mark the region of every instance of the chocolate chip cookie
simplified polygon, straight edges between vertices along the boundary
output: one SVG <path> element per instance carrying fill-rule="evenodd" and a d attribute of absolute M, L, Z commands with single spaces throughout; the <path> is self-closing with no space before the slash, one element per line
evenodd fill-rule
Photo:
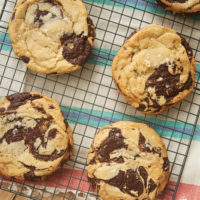
<path fill-rule="evenodd" d="M 159 135 L 151 128 L 144 124 L 127 121 L 121 121 L 101 128 L 96 135 L 90 149 L 88 157 L 88 179 L 99 195 L 101 197 L 105 200 L 147 200 L 154 200 L 156 196 L 163 191 L 168 181 L 169 175 L 169 162 L 165 146 Z"/>
<path fill-rule="evenodd" d="M 170 11 L 174 13 L 174 14 L 177 13 L 195 13 L 200 11 L 200 1 L 198 0 L 156 0 L 159 5 L 164 9 L 168 11 Z"/>
<path fill-rule="evenodd" d="M 182 100 L 192 91 L 195 81 L 195 73 L 196 65 L 191 48 L 184 38 L 169 28 L 158 25 L 152 24 L 132 34 L 130 38 L 123 45 L 113 61 L 112 68 L 112 73 L 115 84 L 119 91 L 130 104 L 140 111 L 146 113 L 161 113 Z"/>
<path fill-rule="evenodd" d="M 86 62 L 89 58 L 95 37 L 95 28 L 91 19 L 88 15 L 87 10 L 81 0 L 19 0 L 12 14 L 9 25 L 9 32 L 15 54 L 21 58 L 27 65 L 33 71 L 44 74 L 59 74 L 68 73 L 80 69 Z"/>
<path fill-rule="evenodd" d="M 25 92 L 23 93 L 18 93 L 7 96 L 0 99 L 0 172 L 4 175 L 23 180 L 40 180 L 55 171 L 59 167 L 61 163 L 67 160 L 72 153 L 73 147 L 73 137 L 71 128 L 65 120 L 57 102 L 37 92 L 31 92 L 29 93 Z"/>

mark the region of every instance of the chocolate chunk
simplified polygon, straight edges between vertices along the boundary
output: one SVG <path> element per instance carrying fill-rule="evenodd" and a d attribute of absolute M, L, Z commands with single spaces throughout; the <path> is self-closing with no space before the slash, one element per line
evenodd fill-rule
<path fill-rule="evenodd" d="M 162 1 L 161 3 L 161 0 L 156 0 L 159 6 L 160 6 L 164 9 L 165 9 L 169 6 L 165 5 Z"/>
<path fill-rule="evenodd" d="M 109 132 L 109 136 L 113 136 L 114 135 L 123 137 L 121 133 L 121 129 L 117 128 L 112 128 Z"/>
<path fill-rule="evenodd" d="M 0 107 L 0 113 L 2 113 L 6 110 L 3 106 L 1 109 Z"/>
<path fill-rule="evenodd" d="M 170 100 L 177 95 L 178 95 L 179 92 L 182 92 L 185 88 L 190 88 L 191 85 L 188 84 L 192 84 L 192 81 L 187 82 L 190 79 L 191 75 L 188 76 L 188 79 L 186 83 L 184 84 L 180 84 L 179 82 L 180 78 L 180 74 L 171 75 L 168 70 L 168 66 L 165 62 L 165 64 L 161 64 L 156 70 L 148 79 L 145 85 L 145 88 L 151 87 L 154 88 L 155 86 L 155 92 L 157 96 L 164 96 L 168 102 Z M 158 81 L 156 81 L 160 78 L 162 78 L 162 80 Z M 174 64 L 175 66 L 175 63 Z"/>
<path fill-rule="evenodd" d="M 110 159 L 110 161 L 118 163 L 124 163 L 124 158 L 121 156 L 117 157 L 116 157 L 112 159 Z"/>
<path fill-rule="evenodd" d="M 52 0 L 44 0 L 44 3 L 49 3 L 52 4 L 50 3 L 54 4 L 54 1 Z"/>
<path fill-rule="evenodd" d="M 112 151 L 123 148 L 127 148 L 127 144 L 124 143 L 124 138 L 121 133 L 121 130 L 118 128 L 112 128 L 109 132 L 109 136 L 103 141 L 98 150 L 99 160 L 101 162 L 109 162 L 110 160 L 110 155 L 109 155 Z"/>
<path fill-rule="evenodd" d="M 66 128 L 66 130 L 69 126 L 68 122 L 64 119 L 64 121 Z"/>
<path fill-rule="evenodd" d="M 87 17 L 88 29 L 88 35 L 90 38 L 91 36 L 93 40 L 96 36 L 95 30 L 94 29 L 94 25 L 92 19 L 89 17 Z"/>
<path fill-rule="evenodd" d="M 137 154 L 134 156 L 134 159 L 135 161 L 137 157 L 141 157 Z"/>
<path fill-rule="evenodd" d="M 139 166 L 138 171 L 139 169 L 140 177 L 141 175 L 144 181 L 145 189 L 147 186 L 147 182 L 148 174 L 146 170 L 143 166 Z"/>
<path fill-rule="evenodd" d="M 7 144 L 14 143 L 12 142 L 17 142 L 23 140 L 23 135 L 22 130 L 23 132 L 23 127 L 18 128 L 18 126 L 15 126 L 14 128 L 7 131 L 1 139 L 0 137 L 0 144 L 2 143 L 4 139 L 6 140 Z"/>
<path fill-rule="evenodd" d="M 190 72 L 187 80 L 185 83 L 186 84 L 183 84 L 181 89 L 180 92 L 181 92 L 185 90 L 189 90 L 192 85 L 194 80 L 193 81 L 192 77 Z"/>
<path fill-rule="evenodd" d="M 10 104 L 8 108 L 6 109 L 9 110 L 15 110 L 19 107 L 27 103 L 27 101 L 30 101 L 28 100 L 32 101 L 37 99 L 42 98 L 42 96 L 35 94 L 31 94 L 27 92 L 22 92 L 24 93 L 17 93 L 10 95 L 6 97 L 9 102 L 10 100 Z"/>
<path fill-rule="evenodd" d="M 58 1 L 57 0 L 55 6 L 56 4 L 62 7 L 62 4 Z M 61 14 L 62 14 L 62 13 L 61 12 Z"/>
<path fill-rule="evenodd" d="M 148 191 L 149 193 L 153 192 L 157 185 L 155 183 L 151 178 L 148 183 Z"/>
<path fill-rule="evenodd" d="M 40 107 L 35 107 L 33 108 L 40 112 L 44 114 L 46 114 L 46 110 L 45 112 L 44 108 Z"/>
<path fill-rule="evenodd" d="M 48 161 L 52 161 L 62 156 L 63 156 L 66 151 L 66 148 L 65 150 L 61 150 L 59 153 L 58 150 L 54 150 L 54 152 L 50 155 L 44 155 L 38 153 L 40 152 L 36 151 L 33 151 L 36 149 L 32 149 L 32 154 L 33 152 L 34 157 L 40 160 Z"/>
<path fill-rule="evenodd" d="M 12 15 L 11 17 L 11 21 L 13 21 L 15 18 L 16 10 L 15 10 Z"/>
<path fill-rule="evenodd" d="M 45 16 L 45 15 L 49 14 L 49 11 L 43 10 L 44 11 L 37 9 L 35 13 L 34 23 L 38 23 L 40 28 L 43 24 L 43 22 L 40 18 L 41 16 Z"/>
<path fill-rule="evenodd" d="M 68 150 L 70 153 L 73 149 L 73 147 L 69 141 L 68 143 Z"/>
<path fill-rule="evenodd" d="M 142 134 L 141 132 L 140 132 L 138 144 L 139 148 L 142 152 L 147 152 L 155 154 L 158 154 L 160 158 L 161 154 L 161 148 L 159 147 L 152 147 L 151 144 L 147 143 L 146 144 L 146 140 L 145 138 Z"/>
<path fill-rule="evenodd" d="M 198 16 L 199 14 L 199 12 L 198 12 L 192 11 L 194 12 L 184 13 L 184 16 L 189 17 Z M 162 2 L 160 1 L 162 0 L 156 0 L 159 6 L 160 6 L 164 9 L 170 8 L 171 7 L 167 5 Z M 167 0 L 167 1 L 172 3 L 176 2 L 183 3 L 187 2 L 189 0 Z M 188 10 L 192 9 L 190 8 L 192 7 L 188 7 Z M 198 2 L 195 4 L 200 4 Z M 179 12 L 184 12 L 182 11 L 181 11 Z"/>
<path fill-rule="evenodd" d="M 161 156 L 161 148 L 159 147 L 153 147 L 152 150 L 153 154 L 158 154 L 160 158 Z"/>
<path fill-rule="evenodd" d="M 117 187 L 122 191 L 126 184 L 126 179 L 125 174 L 126 176 L 125 172 L 120 170 L 118 174 L 118 175 L 111 179 L 104 181 L 107 183 L 113 186 Z"/>
<path fill-rule="evenodd" d="M 56 5 L 62 6 L 62 4 L 60 2 L 52 0 L 44 0 L 45 4 L 46 3 L 52 4 L 52 6 L 58 6 Z"/>
<path fill-rule="evenodd" d="M 125 96 L 127 96 L 127 95 L 123 93 L 123 92 L 119 86 L 119 85 L 114 79 L 115 85 L 119 91 L 119 92 Z"/>
<path fill-rule="evenodd" d="M 88 177 L 88 181 L 90 182 L 92 187 L 95 188 L 97 188 L 97 185 L 99 181 L 96 177 L 92 178 Z"/>
<path fill-rule="evenodd" d="M 171 3 L 184 3 L 188 1 L 189 0 L 165 0 Z"/>
<path fill-rule="evenodd" d="M 53 13 L 51 18 L 56 18 L 56 15 L 54 14 Z"/>
<path fill-rule="evenodd" d="M 116 87 L 119 91 L 119 92 L 125 96 L 127 96 L 125 93 L 124 94 L 120 87 L 118 83 L 114 80 L 115 85 Z"/>
<path fill-rule="evenodd" d="M 35 176 L 34 172 L 36 168 L 37 167 L 26 165 L 26 164 L 21 162 L 26 168 L 30 169 L 30 171 L 24 174 L 24 179 L 27 180 L 32 180 L 37 177 Z"/>
<path fill-rule="evenodd" d="M 168 65 L 165 63 L 159 66 L 156 70 L 148 79 L 145 84 L 145 89 L 149 88 L 147 87 L 155 88 L 155 92 L 158 97 L 163 95 L 168 103 L 172 98 L 176 96 L 181 92 L 185 90 L 190 89 L 193 84 L 193 80 L 190 72 L 187 81 L 183 84 L 179 83 L 180 78 L 180 74 L 174 74 L 176 75 L 171 74 L 168 70 Z M 161 107 L 155 99 L 152 99 L 150 94 L 148 92 L 148 95 L 139 106 L 138 110 L 143 111 L 151 111 L 151 108 L 154 108 L 154 112 L 156 112 L 160 111 Z M 186 47 L 186 41 L 182 38 L 183 43 L 186 49 L 188 56 L 191 61 L 192 58 L 192 51 L 190 47 Z M 177 67 L 175 63 L 173 63 L 173 71 L 175 72 Z M 177 70 L 183 71 L 183 67 L 182 66 Z M 145 110 L 147 106 L 148 108 L 149 109 Z M 162 80 L 158 79 L 162 77 Z M 147 105 L 144 104 L 145 101 Z M 172 105 L 167 103 L 166 103 L 168 105 Z"/>
<path fill-rule="evenodd" d="M 20 57 L 24 63 L 29 63 L 30 59 L 26 56 L 22 56 Z"/>
<path fill-rule="evenodd" d="M 49 108 L 50 109 L 55 109 L 54 105 L 50 105 Z"/>
<path fill-rule="evenodd" d="M 162 167 L 164 171 L 168 171 L 169 170 L 169 166 L 170 164 L 168 158 L 169 157 L 164 157 L 163 159 L 164 163 L 163 161 L 163 166 Z"/>
<path fill-rule="evenodd" d="M 127 38 L 127 40 L 131 38 L 131 37 L 137 33 L 137 30 L 133 31 Z"/>
<path fill-rule="evenodd" d="M 41 141 L 41 146 L 42 144 L 43 148 L 46 148 L 46 144 L 44 141 L 44 136 L 45 132 L 49 129 L 52 119 L 52 118 L 48 117 L 50 118 L 44 119 L 39 119 L 37 124 L 35 128 L 28 128 L 25 134 L 25 139 L 24 137 L 25 143 L 25 145 L 29 146 L 31 152 L 34 156 L 36 158 L 40 160 L 48 161 L 50 160 L 52 161 L 62 156 L 66 151 L 66 149 L 62 150 L 59 153 L 58 150 L 54 150 L 54 152 L 50 155 L 46 155 L 40 154 L 38 149 L 35 148 L 34 144 L 38 137 Z"/>
<path fill-rule="evenodd" d="M 188 43 L 185 39 L 186 38 L 184 38 L 181 36 L 180 35 L 181 39 L 181 43 L 184 47 L 186 51 L 190 61 L 191 62 L 193 57 L 193 53 L 191 48 Z"/>
<path fill-rule="evenodd" d="M 168 102 L 173 98 L 179 94 L 179 92 L 181 92 L 187 89 L 190 89 L 193 83 L 192 77 L 190 72 L 187 81 L 183 84 L 179 83 L 180 78 L 180 74 L 174 74 L 176 75 L 171 74 L 168 70 L 168 66 L 165 62 L 164 64 L 162 64 L 157 68 L 153 74 L 151 74 L 145 84 L 145 89 L 150 88 L 148 87 L 155 88 L 155 92 L 157 96 L 157 97 L 164 96 L 167 102 Z M 145 98 L 143 102 L 145 101 L 147 104 L 148 110 L 152 110 L 149 108 L 154 108 L 154 112 L 158 112 L 161 108 L 161 107 L 155 99 L 152 99 L 150 94 L 148 92 L 148 97 Z M 142 111 L 144 111 L 146 107 L 144 103 L 141 103 L 138 109 Z M 174 62 L 173 64 L 176 69 L 177 67 L 175 63 Z M 150 99 L 152 103 L 150 105 Z M 172 104 L 167 104 L 170 105 Z"/>
<path fill-rule="evenodd" d="M 113 178 L 109 180 L 106 180 L 105 182 L 113 186 L 117 187 L 123 192 L 125 192 L 132 196 L 136 197 L 140 196 L 143 192 L 143 184 L 141 179 L 136 170 L 132 169 L 130 169 L 125 172 L 120 170 L 118 174 L 118 175 Z M 130 191 L 136 191 L 137 193 L 137 195 L 135 195 Z"/>
<path fill-rule="evenodd" d="M 161 148 L 159 147 L 152 147 L 151 144 L 147 143 L 144 144 L 139 146 L 139 147 L 142 152 L 146 152 L 156 154 L 160 157 L 161 157 Z"/>
<path fill-rule="evenodd" d="M 58 16 L 54 13 L 56 12 L 50 12 L 47 10 L 40 10 L 38 6 L 37 9 L 34 14 L 35 15 L 34 20 L 35 25 L 40 28 L 44 23 L 43 21 L 43 17 L 47 15 L 49 16 L 46 16 L 50 19 L 56 18 Z M 54 2 L 56 1 L 46 0 L 48 1 L 44 1 L 44 3 L 49 4 L 54 8 L 57 7 L 57 11 L 58 10 L 59 10 L 61 17 L 62 18 L 63 18 L 63 14 L 61 9 L 58 9 L 58 8 L 62 6 L 58 1 Z"/>
<path fill-rule="evenodd" d="M 32 181 L 36 180 L 40 180 L 40 178 L 36 176 L 35 175 L 33 171 L 30 171 L 24 174 L 24 179 L 27 180 L 32 180 Z"/>
<path fill-rule="evenodd" d="M 151 111 L 151 108 L 154 108 L 154 112 L 159 112 L 162 107 L 161 107 L 155 99 L 152 99 L 149 93 L 146 94 L 149 96 L 144 99 L 144 102 L 145 100 L 148 106 L 147 110 L 145 104 L 141 103 L 138 108 L 138 110 L 142 111 L 146 110 L 144 111 Z M 153 103 L 154 104 L 150 104 L 150 99 Z"/>
<path fill-rule="evenodd" d="M 88 40 L 88 37 L 82 35 L 77 35 L 73 33 L 74 34 L 68 35 L 70 34 L 64 34 L 60 39 L 62 46 L 63 44 L 63 49 L 62 54 L 65 59 L 69 62 L 75 65 L 79 65 L 82 66 L 85 64 L 89 57 L 91 52 L 91 48 L 92 48 Z"/>
<path fill-rule="evenodd" d="M 24 179 L 27 180 L 37 181 L 41 180 L 41 177 L 35 175 L 34 172 L 36 168 L 37 167 L 26 165 L 25 163 L 21 162 L 21 164 L 23 164 L 26 168 L 30 169 L 30 171 L 24 174 Z"/>
<path fill-rule="evenodd" d="M 142 134 L 141 131 L 139 137 L 138 145 L 142 145 L 145 144 L 146 139 L 145 138 Z"/>
<path fill-rule="evenodd" d="M 96 161 L 94 156 L 91 161 L 90 159 L 89 165 L 90 164 L 91 165 L 96 164 Z"/>
<path fill-rule="evenodd" d="M 21 122 L 22 120 L 22 118 L 20 117 L 16 117 L 12 119 L 6 119 L 6 123 L 10 123 L 16 121 Z M 16 114 L 13 112 L 10 113 L 9 111 L 8 115 L 11 114 Z"/>
<path fill-rule="evenodd" d="M 55 138 L 57 133 L 57 129 L 55 128 L 53 129 L 51 129 L 48 134 L 48 139 L 50 139 L 50 140 Z"/>
<path fill-rule="evenodd" d="M 6 123 L 8 123 L 16 121 L 21 122 L 22 120 L 22 118 L 20 117 L 16 117 L 16 112 L 9 112 L 11 111 L 7 112 L 1 113 L 1 117 L 3 118 L 7 118 L 5 119 L 6 121 Z M 6 117 L 9 115 L 13 115 L 10 117 Z"/>
<path fill-rule="evenodd" d="M 142 147 L 143 148 L 141 148 L 143 152 L 149 152 L 150 153 L 154 151 L 152 151 L 152 147 L 149 143 L 145 143 Z"/>
<path fill-rule="evenodd" d="M 173 64 L 172 68 L 174 75 L 176 71 L 176 66 L 174 65 Z"/>
<path fill-rule="evenodd" d="M 155 92 L 157 96 L 163 96 L 168 100 L 169 100 L 174 97 L 179 93 L 179 91 L 180 83 L 179 85 L 180 74 L 176 74 L 174 75 L 169 72 L 167 63 L 163 63 L 165 64 L 162 64 L 157 68 L 153 74 L 151 74 L 145 84 L 145 87 L 146 89 L 150 87 L 153 88 L 155 88 Z M 161 80 L 157 81 L 159 80 L 157 79 L 163 79 Z"/>
<path fill-rule="evenodd" d="M 45 142 L 45 133 L 49 128 L 52 122 L 52 117 L 50 116 L 46 118 L 37 119 L 36 121 L 37 123 L 35 127 L 33 128 L 29 128 L 21 126 L 22 127 L 15 126 L 14 128 L 7 131 L 1 139 L 0 137 L 0 145 L 4 140 L 9 144 L 14 142 L 18 142 L 24 140 L 24 144 L 29 148 L 29 150 L 36 159 L 47 161 L 52 161 L 62 156 L 63 156 L 66 151 L 66 149 L 60 150 L 61 151 L 55 150 L 52 154 L 48 155 L 40 154 L 39 151 L 39 147 L 37 148 L 35 148 L 34 144 L 38 138 L 39 138 L 41 142 L 41 146 L 44 148 L 46 148 L 47 142 Z M 53 130 L 50 134 L 50 136 L 51 138 L 55 136 L 55 130 L 51 129 Z"/>
<path fill-rule="evenodd" d="M 139 111 L 144 111 L 146 108 L 145 104 L 142 103 L 138 105 L 140 106 L 137 108 Z"/>

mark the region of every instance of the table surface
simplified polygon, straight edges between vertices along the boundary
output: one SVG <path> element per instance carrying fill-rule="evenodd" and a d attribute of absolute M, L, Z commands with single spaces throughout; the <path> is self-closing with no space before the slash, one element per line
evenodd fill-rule
<path fill-rule="evenodd" d="M 7 192 L 9 191 L 0 190 L 0 200 L 30 200 L 30 198 L 22 197 L 24 196 L 17 195 L 13 193 Z M 63 197 L 55 196 L 52 198 L 50 199 L 52 200 L 63 200 Z M 45 198 L 42 199 L 46 200 Z"/>
<path fill-rule="evenodd" d="M 200 153 L 200 119 L 198 125 L 195 132 L 195 136 L 193 138 L 191 146 L 181 179 L 180 183 L 175 200 L 200 200 L 200 161 L 199 157 Z M 200 22 L 199 18 L 194 24 L 194 28 L 190 28 L 190 24 L 192 24 L 191 19 L 184 20 L 185 26 L 182 21 L 182 18 L 174 17 L 170 15 L 166 15 L 165 11 L 160 11 L 161 18 L 166 20 L 162 20 L 157 16 L 155 16 L 149 12 L 143 13 L 140 11 L 146 9 L 144 1 L 138 0 L 138 2 L 142 2 L 140 10 L 136 9 L 133 16 L 134 24 L 133 28 L 138 28 L 139 25 L 137 25 L 140 21 L 144 21 L 146 24 L 151 22 L 156 23 L 164 22 L 161 24 L 172 28 L 171 22 L 178 25 L 173 27 L 176 31 L 180 32 L 188 37 L 191 38 L 191 32 L 192 34 L 192 38 L 190 41 L 190 45 L 195 49 L 195 53 L 198 65 L 196 70 L 200 71 L 200 46 L 198 41 L 200 40 L 200 32 L 199 28 L 200 26 Z M 99 78 L 102 74 L 100 70 L 105 71 L 105 74 L 109 71 L 110 67 L 104 69 L 102 65 L 101 68 L 95 68 L 96 71 L 90 71 L 90 68 L 85 68 L 85 73 L 91 72 L 92 79 L 88 73 L 88 76 L 91 81 L 93 85 L 99 84 L 97 74 Z M 29 199 L 6 191 L 0 190 L 0 200 L 22 200 Z M 9 75 L 10 79 L 7 78 L 7 80 L 13 82 L 14 78 L 23 85 L 21 79 L 26 76 L 27 80 L 31 79 L 32 74 L 28 73 L 23 73 L 23 69 L 24 65 L 20 65 L 20 74 Z M 115 10 L 119 9 L 119 11 L 113 11 L 114 15 L 115 14 L 120 12 L 120 7 L 115 6 Z M 59 94 L 60 85 L 57 87 L 55 86 L 56 91 L 54 92 Z M 76 76 L 71 76 L 70 74 L 69 80 L 73 79 L 75 81 Z M 108 85 L 111 77 L 106 75 L 107 79 Z M 36 86 L 40 89 L 47 89 L 45 88 L 40 88 L 40 81 Z M 63 197 L 54 197 L 55 200 L 63 199 Z M 98 34 L 98 38 L 100 38 L 100 33 L 97 23 Z M 4 45 L 7 52 L 12 51 Z M 0 11 L 2 4 L 3 0 L 0 0 Z M 7 66 L 7 70 L 13 70 L 11 67 Z M 129 19 L 129 13 L 125 13 L 127 18 Z M 40 77 L 37 79 L 43 81 L 43 77 Z M 0 95 L 4 95 L 2 90 L 0 90 Z M 4 63 L 4 60 L 0 59 L 0 63 Z M 103 85 L 105 89 L 108 89 L 107 85 Z M 9 38 L 5 41 L 10 44 Z M 102 31 L 103 27 L 101 24 L 100 30 Z M 184 31 L 184 27 L 188 27 L 186 31 Z M 87 94 L 93 94 L 86 91 L 84 91 Z M 84 117 L 86 116 L 85 113 L 81 113 Z M 93 74 L 96 79 L 97 80 L 93 80 Z M 84 87 L 80 86 L 82 92 Z M 94 9 L 90 14 L 94 14 Z M 128 20 L 124 20 L 125 25 Z M 63 77 L 64 81 L 67 75 Z M 91 101 L 93 100 L 93 96 L 91 96 Z M 115 34 L 109 29 L 113 35 Z M 107 7 L 112 6 L 108 4 Z M 94 20 L 95 18 L 93 15 L 92 17 Z M 149 7 L 152 4 L 148 4 Z M 130 8 L 129 12 L 132 12 Z M 116 18 L 114 21 L 117 20 L 117 15 Z M 195 37 L 198 40 L 194 40 Z M 80 78 L 81 81 L 85 81 Z M 105 95 L 101 93 L 101 96 Z M 55 95 L 54 98 L 58 98 Z M 72 90 L 73 85 L 73 83 L 71 88 Z M 142 20 L 140 18 L 142 15 Z M 84 118 L 85 122 L 87 120 Z M 82 73 L 84 73 L 84 69 Z M 99 93 L 101 92 L 99 89 Z M 92 8 L 95 9 L 95 7 Z M 1 36 L 0 39 L 1 42 Z M 109 40 L 112 41 L 112 39 Z"/>
<path fill-rule="evenodd" d="M 6 191 L 0 190 L 0 200 L 27 200 L 29 199 L 24 197 L 11 193 Z"/>

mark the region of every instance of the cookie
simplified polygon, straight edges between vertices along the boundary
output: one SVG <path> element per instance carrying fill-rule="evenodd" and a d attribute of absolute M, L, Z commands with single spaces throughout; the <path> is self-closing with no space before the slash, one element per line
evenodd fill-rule
<path fill-rule="evenodd" d="M 5 175 L 11 177 L 22 180 L 40 180 L 45 178 L 45 176 L 49 175 L 53 172 L 65 161 L 72 155 L 73 147 L 73 141 L 72 130 L 64 118 L 59 106 L 56 101 L 37 92 L 26 92 L 22 93 L 17 93 L 4 97 L 0 99 L 0 172 Z"/>
<path fill-rule="evenodd" d="M 169 162 L 164 143 L 158 134 L 151 128 L 144 124 L 127 121 L 120 121 L 118 122 L 101 128 L 96 135 L 90 149 L 88 157 L 88 179 L 99 195 L 101 197 L 105 200 L 137 200 L 152 200 L 164 190 L 169 178 Z"/>
<path fill-rule="evenodd" d="M 191 48 L 184 38 L 169 28 L 158 25 L 151 24 L 138 31 L 134 32 L 121 48 L 117 55 L 114 58 L 112 66 L 112 73 L 115 84 L 118 90 L 131 105 L 143 113 L 161 113 L 180 102 L 182 100 L 192 91 L 195 81 L 195 73 L 196 65 Z"/>
<path fill-rule="evenodd" d="M 164 9 L 168 11 L 170 11 L 174 13 L 174 14 L 177 13 L 195 13 L 200 11 L 200 4 L 199 0 L 174 0 L 176 1 L 172 0 L 156 0 L 159 5 Z"/>
<path fill-rule="evenodd" d="M 89 58 L 95 37 L 95 28 L 91 19 L 88 15 L 85 5 L 79 0 L 19 0 L 13 11 L 9 24 L 9 33 L 13 49 L 16 55 L 22 59 L 30 69 L 36 72 L 44 74 L 59 74 L 68 73 L 80 69 L 86 62 Z"/>

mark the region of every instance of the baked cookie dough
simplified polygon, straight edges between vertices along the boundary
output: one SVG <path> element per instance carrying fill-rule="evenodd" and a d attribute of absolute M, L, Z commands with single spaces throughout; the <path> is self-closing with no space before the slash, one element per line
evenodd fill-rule
<path fill-rule="evenodd" d="M 15 54 L 21 58 L 27 65 L 33 71 L 44 74 L 59 74 L 68 73 L 80 69 L 87 61 L 90 55 L 96 33 L 95 32 L 95 28 L 91 19 L 88 14 L 85 6 L 81 0 L 19 0 L 13 11 L 9 24 L 9 34 Z"/>
<path fill-rule="evenodd" d="M 164 143 L 158 134 L 151 128 L 144 124 L 127 121 L 121 121 L 101 128 L 96 135 L 90 149 L 88 157 L 88 179 L 99 195 L 101 197 L 105 200 L 154 200 L 156 196 L 164 190 L 169 178 L 169 162 Z"/>
<path fill-rule="evenodd" d="M 174 13 L 174 14 L 177 13 L 195 13 L 200 11 L 200 1 L 198 0 L 156 0 L 159 5 L 164 9 L 168 11 L 170 11 Z"/>
<path fill-rule="evenodd" d="M 113 61 L 112 68 L 112 73 L 115 84 L 119 91 L 130 104 L 140 111 L 146 113 L 161 113 L 175 105 L 186 97 L 193 89 L 195 81 L 195 73 L 196 65 L 191 48 L 184 38 L 169 28 L 158 25 L 152 24 L 132 34 L 128 40 L 123 45 Z"/>
<path fill-rule="evenodd" d="M 60 166 L 61 162 L 65 161 L 72 155 L 73 147 L 73 141 L 72 130 L 64 118 L 59 106 L 56 101 L 41 94 L 36 92 L 25 92 L 23 93 L 17 93 L 4 97 L 0 99 L 0 172 L 7 176 L 23 180 L 40 180 L 55 171 Z"/>

